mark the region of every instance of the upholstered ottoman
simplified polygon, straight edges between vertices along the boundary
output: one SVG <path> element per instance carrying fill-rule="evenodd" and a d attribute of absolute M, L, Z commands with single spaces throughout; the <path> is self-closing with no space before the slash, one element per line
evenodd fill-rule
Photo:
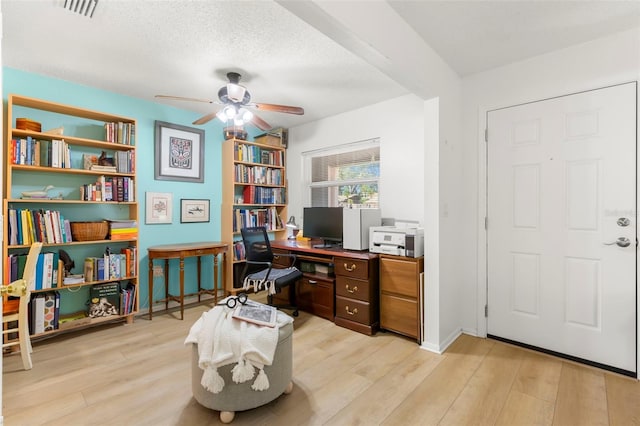
<path fill-rule="evenodd" d="M 252 380 L 237 384 L 233 382 L 231 371 L 235 365 L 227 365 L 219 368 L 218 371 L 225 383 L 224 387 L 220 393 L 215 394 L 206 390 L 201 384 L 203 371 L 199 366 L 198 344 L 192 344 L 192 392 L 194 397 L 201 405 L 214 410 L 220 411 L 220 420 L 224 423 L 229 423 L 233 420 L 236 411 L 243 411 L 258 407 L 268 403 L 279 397 L 283 393 L 288 394 L 293 390 L 292 375 L 292 342 L 293 324 L 289 323 L 279 328 L 279 337 L 271 366 L 265 366 L 264 371 L 269 381 L 269 388 L 262 391 L 256 391 L 251 388 Z"/>

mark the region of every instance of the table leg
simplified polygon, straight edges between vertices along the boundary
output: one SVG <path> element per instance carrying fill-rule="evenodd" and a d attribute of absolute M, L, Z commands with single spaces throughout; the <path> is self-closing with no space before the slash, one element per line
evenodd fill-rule
<path fill-rule="evenodd" d="M 168 310 L 169 296 L 169 260 L 165 258 L 164 267 L 165 287 L 165 311 Z"/>
<path fill-rule="evenodd" d="M 213 262 L 214 270 L 213 275 L 214 303 L 216 306 L 218 302 L 218 261 L 219 255 L 215 254 L 214 254 L 213 258 Z"/>
<path fill-rule="evenodd" d="M 202 289 L 201 282 L 201 256 L 197 256 L 197 272 L 198 292 L 198 302 L 202 301 L 201 300 L 201 296 L 203 288 Z"/>
<path fill-rule="evenodd" d="M 221 277 L 222 275 L 222 281 L 221 286 L 223 290 L 223 295 L 225 298 L 227 294 L 226 287 L 227 283 L 226 282 L 227 277 L 226 274 L 227 263 L 226 259 L 227 255 L 226 251 L 221 255 L 223 255 L 222 268 Z"/>
<path fill-rule="evenodd" d="M 149 256 L 149 263 L 148 282 L 149 304 L 149 318 L 151 321 L 152 317 L 153 295 L 153 260 L 151 256 Z"/>
<path fill-rule="evenodd" d="M 181 320 L 184 319 L 184 257 L 181 256 L 180 259 L 180 304 Z"/>

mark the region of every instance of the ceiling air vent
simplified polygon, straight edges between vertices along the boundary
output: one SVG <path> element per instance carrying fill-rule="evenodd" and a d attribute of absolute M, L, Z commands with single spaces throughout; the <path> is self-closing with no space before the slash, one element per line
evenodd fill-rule
<path fill-rule="evenodd" d="M 92 17 L 98 2 L 98 0 L 64 0 L 64 8 L 74 13 L 77 13 L 83 16 Z"/>

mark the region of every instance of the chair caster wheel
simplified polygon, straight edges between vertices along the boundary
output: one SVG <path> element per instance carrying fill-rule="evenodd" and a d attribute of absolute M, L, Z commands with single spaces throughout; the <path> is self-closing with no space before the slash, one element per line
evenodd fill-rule
<path fill-rule="evenodd" d="M 292 316 L 294 317 L 298 317 L 299 313 L 298 310 L 294 310 L 296 311 L 293 311 Z"/>

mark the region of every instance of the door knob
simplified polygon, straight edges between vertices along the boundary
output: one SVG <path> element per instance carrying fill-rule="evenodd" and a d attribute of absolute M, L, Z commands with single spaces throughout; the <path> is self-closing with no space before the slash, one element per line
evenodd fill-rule
<path fill-rule="evenodd" d="M 615 244 L 619 246 L 620 247 L 628 247 L 631 243 L 632 242 L 628 239 L 630 238 L 623 237 L 619 237 L 616 241 L 609 243 L 604 243 L 604 245 L 613 245 Z"/>

